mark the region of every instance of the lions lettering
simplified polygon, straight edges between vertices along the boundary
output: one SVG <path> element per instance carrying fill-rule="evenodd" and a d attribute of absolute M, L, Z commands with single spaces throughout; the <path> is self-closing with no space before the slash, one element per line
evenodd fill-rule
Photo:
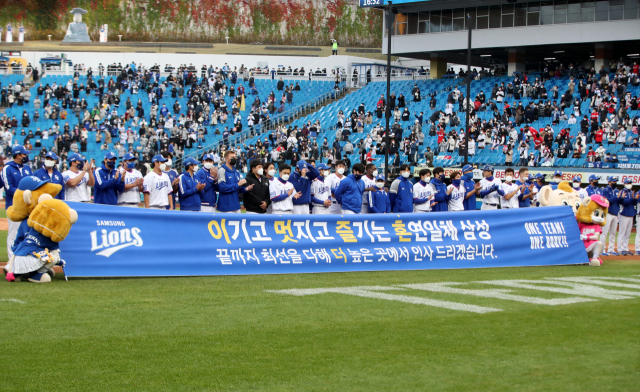
<path fill-rule="evenodd" d="M 167 181 L 160 181 L 155 184 L 155 186 L 156 190 L 160 190 L 166 187 L 169 187 L 169 182 Z"/>
<path fill-rule="evenodd" d="M 143 245 L 143 241 L 140 235 L 141 230 L 136 227 L 107 232 L 106 228 L 100 231 L 100 244 L 98 241 L 98 232 L 94 231 L 90 232 L 91 240 L 91 252 L 102 249 L 105 249 L 95 254 L 102 256 L 109 257 L 118 250 L 134 245 L 137 247 L 141 247 Z"/>

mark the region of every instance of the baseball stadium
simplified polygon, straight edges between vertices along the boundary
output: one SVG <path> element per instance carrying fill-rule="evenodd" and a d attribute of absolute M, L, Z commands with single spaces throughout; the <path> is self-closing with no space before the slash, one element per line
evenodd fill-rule
<path fill-rule="evenodd" d="M 638 391 L 640 383 L 640 209 L 640 0 L 194 0 L 0 0 L 0 206 L 0 326 L 4 331 L 0 391 Z"/>

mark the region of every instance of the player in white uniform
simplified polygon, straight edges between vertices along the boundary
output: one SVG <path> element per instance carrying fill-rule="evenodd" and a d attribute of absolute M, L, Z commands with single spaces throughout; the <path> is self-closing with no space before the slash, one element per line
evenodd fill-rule
<path fill-rule="evenodd" d="M 265 175 L 269 181 L 269 184 L 275 180 L 275 176 L 274 178 L 276 172 L 274 163 L 270 162 L 267 162 L 264 167 L 264 171 Z M 272 214 L 273 212 L 271 202 L 267 208 L 266 214 Z"/>
<path fill-rule="evenodd" d="M 500 201 L 500 196 L 498 193 L 499 188 L 501 184 L 501 180 L 497 179 L 493 176 L 494 171 L 493 167 L 489 165 L 485 165 L 482 170 L 483 170 L 483 178 L 480 182 L 481 186 L 480 192 L 483 202 L 481 210 L 493 210 L 497 209 Z"/>
<path fill-rule="evenodd" d="M 588 197 L 588 194 L 586 190 L 587 189 L 581 188 L 581 178 L 577 176 L 574 176 L 573 181 L 573 189 L 577 192 L 581 202 L 584 198 Z"/>
<path fill-rule="evenodd" d="M 334 195 L 335 190 L 337 189 L 341 181 L 347 177 L 344 174 L 346 166 L 344 161 L 336 161 L 336 173 L 331 174 L 325 178 L 325 184 L 331 189 L 332 203 L 329 209 L 329 213 L 338 215 L 342 214 L 341 210 L 341 206 L 338 204 Z"/>
<path fill-rule="evenodd" d="M 466 195 L 466 191 L 464 185 L 461 180 L 461 173 L 456 171 L 456 172 L 451 173 L 450 177 L 453 182 L 447 188 L 448 193 L 450 193 L 451 197 L 448 202 L 448 211 L 464 211 L 464 202 Z"/>
<path fill-rule="evenodd" d="M 169 177 L 167 174 L 163 173 L 166 169 L 165 162 L 168 160 L 161 155 L 157 155 L 152 158 L 153 170 L 144 177 L 143 186 L 144 200 L 145 208 L 150 209 L 165 210 L 168 204 L 170 210 L 174 209 L 173 200 L 171 196 L 173 191 Z"/>
<path fill-rule="evenodd" d="M 329 208 L 332 204 L 331 191 L 330 187 L 325 183 L 326 179 L 329 175 L 331 169 L 326 164 L 320 163 L 317 167 L 321 175 L 314 180 L 311 185 L 311 198 L 313 207 L 312 214 L 330 214 Z"/>
<path fill-rule="evenodd" d="M 413 185 L 413 192 L 414 212 L 431 212 L 431 203 L 435 196 L 435 189 L 431 183 L 430 185 L 431 177 L 431 171 L 428 169 L 420 169 L 419 175 L 421 180 Z"/>
<path fill-rule="evenodd" d="M 62 173 L 65 186 L 65 201 L 84 202 L 90 202 L 89 192 L 88 188 L 93 186 L 95 182 L 92 167 L 93 163 L 89 164 L 86 163 L 86 159 L 78 154 L 74 153 L 67 157 L 69 163 L 70 169 Z"/>
<path fill-rule="evenodd" d="M 514 174 L 514 170 L 511 168 L 507 168 L 505 171 L 505 183 L 500 184 L 498 192 L 500 196 L 500 204 L 502 209 L 508 209 L 519 208 L 519 202 L 518 197 L 525 186 L 524 184 L 519 186 L 513 182 Z"/>
<path fill-rule="evenodd" d="M 135 169 L 136 165 L 136 158 L 132 153 L 128 153 L 123 156 L 124 164 L 124 173 L 121 173 L 124 177 L 125 184 L 124 191 L 119 193 L 117 203 L 118 206 L 126 207 L 137 208 L 140 202 L 140 193 L 143 189 L 143 184 L 144 180 L 141 172 Z"/>
<path fill-rule="evenodd" d="M 293 202 L 294 197 L 300 197 L 302 192 L 295 193 L 294 185 L 288 182 L 291 171 L 291 167 L 285 164 L 280 166 L 280 177 L 271 181 L 269 186 L 271 202 L 273 210 L 272 214 L 293 214 L 294 207 Z"/>
<path fill-rule="evenodd" d="M 364 183 L 365 190 L 362 199 L 362 205 L 361 214 L 369 214 L 369 195 L 372 191 L 375 192 L 377 191 L 376 184 L 376 178 L 378 175 L 378 171 L 374 163 L 370 163 L 366 165 L 366 170 L 365 175 L 361 178 Z"/>

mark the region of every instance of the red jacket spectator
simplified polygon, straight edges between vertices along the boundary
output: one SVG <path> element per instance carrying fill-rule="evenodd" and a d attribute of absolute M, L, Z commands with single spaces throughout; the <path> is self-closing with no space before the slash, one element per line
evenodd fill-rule
<path fill-rule="evenodd" d="M 602 143 L 604 134 L 604 132 L 602 128 L 601 128 L 597 130 L 595 134 L 595 142 L 598 143 Z"/>
<path fill-rule="evenodd" d="M 438 144 L 442 143 L 443 140 L 445 135 L 444 131 L 440 128 L 438 132 L 437 131 L 438 141 L 437 139 Z"/>

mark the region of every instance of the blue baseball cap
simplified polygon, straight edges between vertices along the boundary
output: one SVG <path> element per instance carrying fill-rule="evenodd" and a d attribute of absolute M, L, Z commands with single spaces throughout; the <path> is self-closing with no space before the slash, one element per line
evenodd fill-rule
<path fill-rule="evenodd" d="M 47 179 L 43 180 L 35 176 L 26 176 L 21 179 L 18 185 L 18 190 L 24 191 L 27 190 L 33 191 L 33 190 L 37 189 L 46 183 L 51 181 Z"/>
<path fill-rule="evenodd" d="M 610 182 L 616 182 L 618 181 L 618 177 L 616 176 L 609 176 L 608 178 L 607 176 L 607 181 Z"/>
<path fill-rule="evenodd" d="M 529 174 L 527 180 L 530 181 L 534 180 L 535 178 L 536 177 L 532 174 Z"/>
<path fill-rule="evenodd" d="M 76 153 L 72 153 L 74 154 L 70 154 L 67 159 L 69 161 L 67 162 L 72 162 L 76 161 L 85 162 L 86 160 L 86 158 L 85 158 L 80 155 Z"/>
<path fill-rule="evenodd" d="M 562 171 L 558 170 L 557 169 L 554 173 L 554 177 L 557 176 L 561 176 L 563 175 Z"/>
<path fill-rule="evenodd" d="M 307 169 L 308 167 L 307 161 L 301 160 L 297 163 L 297 168 L 301 170 L 303 169 Z"/>
<path fill-rule="evenodd" d="M 572 180 L 574 182 L 581 182 L 581 177 L 577 176 L 574 176 Z"/>
<path fill-rule="evenodd" d="M 159 154 L 157 155 L 155 155 L 152 159 L 152 163 L 159 162 L 165 162 L 168 160 L 161 155 Z"/>
<path fill-rule="evenodd" d="M 320 163 L 316 168 L 319 170 L 330 170 L 330 167 L 324 163 Z"/>
<path fill-rule="evenodd" d="M 385 177 L 381 174 L 376 177 L 376 181 L 379 180 L 381 181 L 385 181 Z"/>
<path fill-rule="evenodd" d="M 109 152 L 105 155 L 104 159 L 107 160 L 116 159 L 116 155 L 112 152 Z"/>
<path fill-rule="evenodd" d="M 473 166 L 472 166 L 468 164 L 462 167 L 462 173 L 469 172 L 469 171 L 473 171 Z"/>
<path fill-rule="evenodd" d="M 482 169 L 483 171 L 487 171 L 494 172 L 494 168 L 490 165 L 484 165 Z"/>
<path fill-rule="evenodd" d="M 48 152 L 45 156 L 45 158 L 49 158 L 53 159 L 57 161 L 59 159 L 58 156 L 53 152 L 52 151 Z"/>
<path fill-rule="evenodd" d="M 545 177 L 545 175 L 541 173 L 538 173 L 535 175 L 535 179 L 542 179 L 540 178 L 544 179 Z"/>
<path fill-rule="evenodd" d="M 188 167 L 192 165 L 196 165 L 199 163 L 192 157 L 188 157 L 183 161 L 183 165 L 184 167 Z"/>
<path fill-rule="evenodd" d="M 202 161 L 208 160 L 212 160 L 213 161 L 214 159 L 212 154 L 205 154 L 202 159 Z"/>
<path fill-rule="evenodd" d="M 132 160 L 136 160 L 137 159 L 135 155 L 131 153 L 126 153 L 123 158 L 124 161 Z"/>
<path fill-rule="evenodd" d="M 623 182 L 625 184 L 632 184 L 633 182 L 634 181 L 630 178 L 628 177 L 624 179 Z"/>
<path fill-rule="evenodd" d="M 599 180 L 600 178 L 601 177 L 594 174 L 591 174 L 589 178 L 589 182 L 596 180 Z"/>
<path fill-rule="evenodd" d="M 17 145 L 12 147 L 12 155 L 14 156 L 18 154 L 30 154 L 30 151 L 25 148 L 25 147 L 21 145 Z"/>

